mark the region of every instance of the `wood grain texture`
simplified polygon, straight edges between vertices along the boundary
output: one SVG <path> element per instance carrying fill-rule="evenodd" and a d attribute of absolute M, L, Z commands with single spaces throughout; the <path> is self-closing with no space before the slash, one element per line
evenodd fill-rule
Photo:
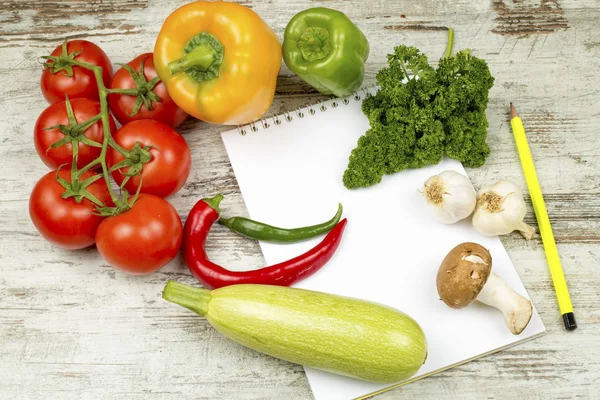
<path fill-rule="evenodd" d="M 253 352 L 222 338 L 201 318 L 161 300 L 160 293 L 167 278 L 194 283 L 181 257 L 150 277 L 130 277 L 104 264 L 95 250 L 65 251 L 53 247 L 40 238 L 27 215 L 28 196 L 35 182 L 47 171 L 33 150 L 32 127 L 46 104 L 39 90 L 40 64 L 38 59 L 67 38 L 89 38 L 103 48 L 115 63 L 125 63 L 142 52 L 151 51 L 161 24 L 168 14 L 188 0 L 63 0 L 1 0 L 0 5 L 0 74 L 4 80 L 0 88 L 0 287 L 0 399 L 222 399 L 311 398 L 303 368 Z M 375 397 L 379 399 L 595 399 L 600 398 L 600 184 L 600 141 L 597 134 L 600 123 L 600 3 L 596 0 L 493 0 L 351 1 L 249 0 L 242 2 L 257 11 L 282 38 L 284 26 L 295 13 L 310 6 L 325 6 L 345 11 L 367 35 L 372 47 L 364 84 L 370 86 L 394 44 L 414 44 L 436 60 L 444 51 L 448 25 L 456 30 L 456 49 L 469 47 L 473 54 L 487 59 L 496 81 L 488 110 L 491 156 L 484 167 L 468 171 L 476 187 L 504 178 L 526 186 L 508 122 L 508 103 L 513 100 L 524 120 L 556 236 L 580 329 L 570 334 L 564 331 L 539 237 L 527 243 L 516 234 L 501 238 L 549 332 L 543 337 Z M 219 134 L 228 127 L 213 126 L 189 119 L 180 129 L 191 147 L 194 167 L 187 185 L 171 201 L 183 218 L 200 197 L 224 192 L 223 212 L 244 214 L 246 210 Z M 210 234 L 208 251 L 214 260 L 235 269 L 255 268 L 264 264 L 256 243 L 229 234 L 219 225 Z M 283 66 L 270 116 L 324 99 Z M 530 208 L 526 222 L 536 225 Z"/>

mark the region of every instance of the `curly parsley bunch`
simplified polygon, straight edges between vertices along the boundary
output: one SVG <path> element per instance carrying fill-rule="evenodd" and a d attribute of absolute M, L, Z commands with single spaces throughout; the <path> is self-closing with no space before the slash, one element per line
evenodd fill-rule
<path fill-rule="evenodd" d="M 416 168 L 439 163 L 445 155 L 460 161 L 467 167 L 478 167 L 483 165 L 490 151 L 486 141 L 488 123 L 485 113 L 488 102 L 488 95 L 494 81 L 485 61 L 470 55 L 469 50 L 464 50 L 451 57 L 440 60 L 437 70 L 431 67 L 426 56 L 416 48 L 402 45 L 394 48 L 394 53 L 387 56 L 389 66 L 379 71 L 377 78 L 380 89 L 375 95 L 369 96 L 363 101 L 362 108 L 370 123 L 370 128 L 358 141 L 358 145 L 351 153 L 348 166 L 343 176 L 343 183 L 348 188 L 368 187 L 379 183 L 385 174 L 392 174 L 408 168 Z"/>

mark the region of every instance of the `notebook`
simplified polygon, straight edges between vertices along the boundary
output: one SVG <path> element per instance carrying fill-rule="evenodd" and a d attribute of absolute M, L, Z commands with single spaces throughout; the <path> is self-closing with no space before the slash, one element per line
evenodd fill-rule
<path fill-rule="evenodd" d="M 333 400 L 365 397 L 427 376 L 541 335 L 546 330 L 534 306 L 534 313 L 528 326 L 518 337 L 510 333 L 500 311 L 477 302 L 464 309 L 451 309 L 440 300 L 436 288 L 436 274 L 443 258 L 457 244 L 468 241 L 477 242 L 489 249 L 492 256 L 492 269 L 520 294 L 529 298 L 516 270 L 498 237 L 486 237 L 477 233 L 468 219 L 452 225 L 445 225 L 435 220 L 419 190 L 427 178 L 445 170 L 454 170 L 467 175 L 459 161 L 447 159 L 436 165 L 385 176 L 380 184 L 368 188 L 349 190 L 342 184 L 342 175 L 347 166 L 348 158 L 358 139 L 369 127 L 368 121 L 361 111 L 361 101 L 369 90 L 364 90 L 343 99 L 334 99 L 269 118 L 222 133 L 222 138 L 250 217 L 268 224 L 285 227 L 297 227 L 315 224 L 329 219 L 335 213 L 338 203 L 342 203 L 348 223 L 340 245 L 332 259 L 314 275 L 297 283 L 295 287 L 354 297 L 384 304 L 396 308 L 409 315 L 419 323 L 427 339 L 428 355 L 425 363 L 412 378 L 391 385 L 366 382 L 310 368 L 305 369 L 315 400 Z M 322 236 L 302 243 L 286 244 L 259 243 L 266 262 L 270 265 L 295 257 L 316 245 Z"/>

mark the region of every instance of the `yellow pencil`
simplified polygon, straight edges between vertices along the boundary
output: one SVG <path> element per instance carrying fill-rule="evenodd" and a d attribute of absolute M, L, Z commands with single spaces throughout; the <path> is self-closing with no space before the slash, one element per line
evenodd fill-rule
<path fill-rule="evenodd" d="M 575 319 L 566 281 L 563 272 L 560 259 L 540 186 L 522 121 L 512 103 L 510 103 L 510 108 L 511 124 L 514 136 L 519 153 L 525 176 L 544 247 L 550 271 L 564 323 L 566 330 L 573 330 L 577 328 L 577 324 Z"/>

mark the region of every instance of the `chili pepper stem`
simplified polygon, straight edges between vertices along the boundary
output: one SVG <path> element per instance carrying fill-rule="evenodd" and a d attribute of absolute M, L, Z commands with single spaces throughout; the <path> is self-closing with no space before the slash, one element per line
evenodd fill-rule
<path fill-rule="evenodd" d="M 166 300 L 184 307 L 204 317 L 208 311 L 208 305 L 211 299 L 211 291 L 207 289 L 194 287 L 174 281 L 168 281 L 161 296 Z"/>
<path fill-rule="evenodd" d="M 224 196 L 221 194 L 217 194 L 217 195 L 211 198 L 207 198 L 203 199 L 203 201 L 218 213 L 220 212 L 219 207 L 221 201 L 223 200 Z"/>
<path fill-rule="evenodd" d="M 220 218 L 218 221 L 218 223 L 230 229 L 233 229 L 233 225 L 236 218 L 237 217 L 231 217 L 229 218 Z"/>

